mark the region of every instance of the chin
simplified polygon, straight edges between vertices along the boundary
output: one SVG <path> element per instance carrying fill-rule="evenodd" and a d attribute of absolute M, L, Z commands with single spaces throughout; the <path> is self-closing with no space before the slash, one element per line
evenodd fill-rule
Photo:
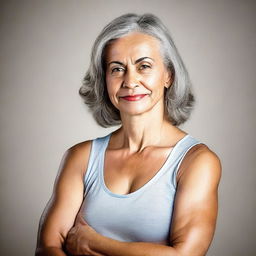
<path fill-rule="evenodd" d="M 119 110 L 121 115 L 132 115 L 130 116 L 142 115 L 142 114 L 150 112 L 154 107 L 158 108 L 157 105 L 161 102 L 157 101 L 155 102 L 151 101 L 147 101 L 129 102 L 122 102 L 118 101 L 120 102 L 116 102 L 115 107 Z"/>
<path fill-rule="evenodd" d="M 152 105 L 151 107 L 147 106 L 149 107 L 143 106 L 130 106 L 132 107 L 125 106 L 124 108 L 120 107 L 119 110 L 121 115 L 130 115 L 132 116 L 141 115 L 148 112 L 152 109 Z"/>

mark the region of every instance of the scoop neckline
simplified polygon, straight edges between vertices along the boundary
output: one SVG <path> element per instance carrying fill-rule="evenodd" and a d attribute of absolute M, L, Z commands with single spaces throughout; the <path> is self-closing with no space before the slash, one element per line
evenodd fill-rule
<path fill-rule="evenodd" d="M 120 194 L 114 193 L 106 186 L 104 176 L 104 172 L 105 160 L 106 150 L 108 146 L 112 133 L 111 133 L 105 137 L 105 141 L 101 154 L 103 155 L 99 158 L 101 159 L 100 166 L 100 175 L 101 183 L 103 188 L 106 193 L 113 197 L 122 198 L 128 198 L 138 194 L 145 190 L 147 187 L 154 183 L 163 172 L 166 169 L 167 165 L 172 159 L 175 152 L 179 146 L 186 138 L 190 137 L 190 135 L 186 134 L 183 138 L 178 141 L 173 148 L 168 154 L 164 163 L 163 164 L 152 178 L 146 182 L 143 186 L 133 192 L 126 194 Z"/>

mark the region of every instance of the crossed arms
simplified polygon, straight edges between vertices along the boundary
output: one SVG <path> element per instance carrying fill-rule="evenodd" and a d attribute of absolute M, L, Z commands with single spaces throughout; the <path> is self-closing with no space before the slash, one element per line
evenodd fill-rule
<path fill-rule="evenodd" d="M 79 214 L 79 210 L 83 200 L 83 195 L 84 187 L 83 180 L 88 161 L 91 145 L 91 141 L 87 141 L 76 145 L 66 151 L 61 162 L 58 175 L 56 179 L 53 194 L 41 218 L 38 235 L 38 240 L 36 252 L 36 256 L 64 256 L 69 254 L 76 255 L 115 256 L 163 256 L 201 256 L 205 255 L 209 247 L 213 237 L 216 223 L 218 206 L 218 187 L 221 175 L 221 164 L 217 155 L 204 145 L 198 145 L 194 147 L 187 153 L 180 166 L 177 178 L 177 189 L 169 240 L 170 246 L 153 243 L 135 242 L 122 242 L 105 237 L 98 233 L 87 224 Z"/>

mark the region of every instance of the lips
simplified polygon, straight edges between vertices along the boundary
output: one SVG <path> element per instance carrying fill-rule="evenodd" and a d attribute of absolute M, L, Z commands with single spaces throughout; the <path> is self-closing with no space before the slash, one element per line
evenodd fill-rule
<path fill-rule="evenodd" d="M 119 98 L 121 98 L 128 101 L 137 101 L 145 97 L 146 96 L 148 95 L 146 94 L 138 94 L 136 95 L 129 95 L 121 97 Z"/>

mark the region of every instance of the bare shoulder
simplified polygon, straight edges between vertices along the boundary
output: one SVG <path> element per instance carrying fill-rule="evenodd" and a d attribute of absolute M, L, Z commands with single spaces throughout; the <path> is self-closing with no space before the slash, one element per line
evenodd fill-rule
<path fill-rule="evenodd" d="M 193 177 L 194 176 L 202 176 L 200 175 L 206 176 L 206 175 L 218 184 L 221 177 L 221 174 L 222 170 L 221 161 L 217 154 L 208 147 L 207 145 L 203 144 L 197 144 L 190 149 L 185 156 L 180 166 L 180 169 L 177 176 L 177 182 L 181 181 L 183 179 L 188 179 Z"/>
<path fill-rule="evenodd" d="M 74 157 L 76 158 L 83 157 L 86 155 L 89 155 L 91 147 L 92 141 L 93 140 L 85 140 L 87 141 L 83 141 L 73 145 L 70 147 L 69 147 L 67 151 Z"/>
<path fill-rule="evenodd" d="M 86 141 L 80 142 L 69 147 L 64 154 L 63 161 L 67 164 L 73 165 L 73 167 L 76 167 L 81 170 L 82 174 L 84 174 L 85 170 L 86 170 L 90 154 L 92 142 L 92 140 L 88 140 Z"/>
<path fill-rule="evenodd" d="M 85 142 L 77 143 L 66 150 L 62 158 L 57 176 L 55 182 L 52 196 L 43 213 L 40 222 L 38 236 L 38 247 L 53 247 L 62 248 L 64 242 L 67 234 L 71 227 L 73 226 L 75 218 L 83 200 L 83 191 L 84 189 L 83 176 L 86 171 L 91 147 L 91 141 L 83 141 Z"/>
<path fill-rule="evenodd" d="M 213 237 L 216 223 L 218 208 L 218 187 L 221 175 L 221 162 L 217 154 L 204 144 L 197 144 L 189 150 L 183 159 L 178 174 L 177 189 L 174 209 L 170 235 L 170 243 L 179 251 L 181 255 L 205 255 L 209 247 Z"/>

